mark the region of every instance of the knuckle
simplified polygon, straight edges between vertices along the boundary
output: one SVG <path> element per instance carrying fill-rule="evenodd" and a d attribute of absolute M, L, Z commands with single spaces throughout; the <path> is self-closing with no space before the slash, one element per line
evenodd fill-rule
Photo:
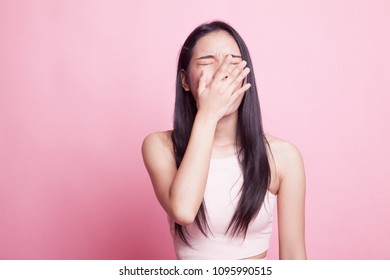
<path fill-rule="evenodd" d="M 237 86 L 241 84 L 241 80 L 237 80 L 237 78 L 234 82 L 235 85 Z"/>

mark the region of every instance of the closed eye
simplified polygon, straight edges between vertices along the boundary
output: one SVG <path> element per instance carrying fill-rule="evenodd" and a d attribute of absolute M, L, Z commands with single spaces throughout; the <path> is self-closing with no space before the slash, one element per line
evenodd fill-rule
<path fill-rule="evenodd" d="M 231 60 L 231 64 L 235 65 L 239 65 L 237 64 L 241 63 L 242 59 L 238 58 L 240 59 L 234 58 L 232 62 Z"/>

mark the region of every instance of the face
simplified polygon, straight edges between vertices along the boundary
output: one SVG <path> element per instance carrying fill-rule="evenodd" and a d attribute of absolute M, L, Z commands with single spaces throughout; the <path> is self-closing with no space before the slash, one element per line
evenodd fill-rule
<path fill-rule="evenodd" d="M 202 71 L 204 72 L 208 86 L 212 80 L 216 72 L 223 62 L 226 56 L 230 54 L 233 58 L 231 62 L 233 64 L 239 64 L 242 60 L 240 51 L 236 42 L 232 36 L 225 31 L 219 30 L 221 31 L 215 31 L 208 34 L 199 39 L 193 49 L 192 56 L 189 64 L 188 73 L 182 70 L 182 85 L 185 90 L 191 92 L 195 100 L 197 101 L 197 89 Z M 242 100 L 240 97 L 233 105 L 230 111 L 236 111 Z"/>

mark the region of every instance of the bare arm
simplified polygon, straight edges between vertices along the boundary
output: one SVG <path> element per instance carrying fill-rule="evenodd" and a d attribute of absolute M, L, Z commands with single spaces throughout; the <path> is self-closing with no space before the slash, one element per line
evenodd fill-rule
<path fill-rule="evenodd" d="M 249 72 L 245 62 L 235 66 L 230 65 L 231 57 L 228 56 L 223 64 L 217 72 L 210 85 L 206 85 L 205 77 L 200 77 L 198 88 L 198 112 L 195 119 L 188 145 L 181 163 L 177 171 L 171 145 L 166 145 L 171 141 L 159 134 L 151 134 L 144 141 L 142 149 L 145 165 L 148 171 L 157 197 L 160 203 L 169 216 L 176 222 L 183 225 L 189 224 L 193 222 L 197 214 L 202 201 L 207 180 L 209 166 L 216 125 L 236 99 L 240 97 L 251 86 L 247 83 L 235 91 L 237 86 L 241 84 Z M 228 73 L 230 79 L 223 79 Z"/>
<path fill-rule="evenodd" d="M 296 147 L 289 143 L 285 142 L 280 147 L 278 154 L 279 160 L 280 184 L 278 194 L 278 217 L 279 239 L 279 255 L 280 259 L 306 259 L 305 236 L 305 175 L 303 161 L 300 152 Z"/>
<path fill-rule="evenodd" d="M 179 168 L 177 170 L 172 148 L 168 149 L 166 144 L 169 140 L 167 134 L 152 134 L 145 138 L 142 148 L 143 156 L 145 165 L 148 171 L 157 197 L 160 203 L 168 215 L 176 222 L 183 225 L 192 223 L 197 213 L 202 201 L 207 178 L 212 145 L 215 129 L 215 124 L 209 121 L 201 114 L 197 114 L 193 127 L 190 140 L 186 151 Z"/>

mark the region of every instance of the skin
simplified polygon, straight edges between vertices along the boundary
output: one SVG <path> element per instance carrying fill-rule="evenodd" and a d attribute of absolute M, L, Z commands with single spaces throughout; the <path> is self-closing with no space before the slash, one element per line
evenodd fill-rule
<path fill-rule="evenodd" d="M 175 162 L 171 137 L 172 131 L 156 132 L 146 136 L 142 146 L 142 152 L 145 165 L 149 173 L 157 198 L 168 215 L 177 223 L 183 225 L 191 224 L 195 218 L 203 198 L 209 168 L 210 158 L 223 158 L 235 153 L 235 142 L 238 114 L 237 110 L 246 91 L 250 86 L 245 80 L 250 70 L 246 66 L 246 62 L 242 61 L 237 43 L 226 31 L 217 31 L 208 34 L 198 40 L 193 50 L 193 55 L 190 62 L 188 73 L 182 70 L 182 85 L 188 94 L 192 94 L 196 100 L 198 110 L 195 120 L 186 152 L 178 169 Z M 303 162 L 300 152 L 293 144 L 269 135 L 265 135 L 270 145 L 269 158 L 271 169 L 271 182 L 268 190 L 277 196 L 279 239 L 279 259 L 306 259 L 304 231 L 305 177 Z M 250 256 L 249 259 L 260 259 L 266 257 L 267 251 L 255 256 Z"/>

